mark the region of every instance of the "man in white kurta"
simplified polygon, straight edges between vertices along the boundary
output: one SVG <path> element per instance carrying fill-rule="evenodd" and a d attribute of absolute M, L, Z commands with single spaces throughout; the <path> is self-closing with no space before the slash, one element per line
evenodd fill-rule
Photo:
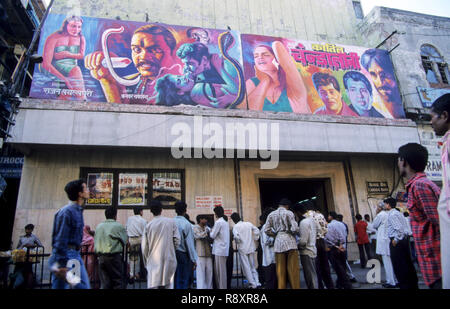
<path fill-rule="evenodd" d="M 142 250 L 144 262 L 148 271 L 147 280 L 148 289 L 163 288 L 167 288 L 172 289 L 174 284 L 174 277 L 177 265 L 175 249 L 180 243 L 180 237 L 179 232 L 174 220 L 161 216 L 162 208 L 160 201 L 153 200 L 150 204 L 151 210 L 155 217 L 146 225 L 142 241 Z"/>
<path fill-rule="evenodd" d="M 242 221 L 238 213 L 232 213 L 231 218 L 235 224 L 232 230 L 234 239 L 236 243 L 240 258 L 241 263 L 241 267 L 244 275 L 247 279 L 251 288 L 256 288 L 261 285 L 259 281 L 258 274 L 255 263 L 254 254 L 256 250 L 255 241 L 259 240 L 259 229 L 249 222 Z"/>
<path fill-rule="evenodd" d="M 390 249 L 389 247 L 390 239 L 388 238 L 386 225 L 388 214 L 384 209 L 384 204 L 382 203 L 378 205 L 377 211 L 377 215 L 373 221 L 373 228 L 377 230 L 376 254 L 381 255 L 386 275 L 386 282 L 383 286 L 386 288 L 395 288 L 396 282 L 393 267 L 390 257 Z"/>
<path fill-rule="evenodd" d="M 224 219 L 224 209 L 220 206 L 216 206 L 213 211 L 218 219 L 215 223 L 211 232 L 210 237 L 214 240 L 212 249 L 212 253 L 214 256 L 214 272 L 216 281 L 216 285 L 218 289 L 227 289 L 227 276 L 226 263 L 230 248 L 230 231 L 229 224 Z"/>

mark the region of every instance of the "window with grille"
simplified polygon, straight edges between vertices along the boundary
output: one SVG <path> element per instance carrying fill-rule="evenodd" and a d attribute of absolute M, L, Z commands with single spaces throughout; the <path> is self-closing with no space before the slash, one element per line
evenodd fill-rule
<path fill-rule="evenodd" d="M 441 84 L 439 83 L 449 84 L 450 75 L 449 74 L 448 66 L 445 62 L 443 58 L 437 50 L 437 49 L 430 45 L 423 45 L 421 48 L 421 53 L 422 63 L 428 82 L 432 84 Z"/>

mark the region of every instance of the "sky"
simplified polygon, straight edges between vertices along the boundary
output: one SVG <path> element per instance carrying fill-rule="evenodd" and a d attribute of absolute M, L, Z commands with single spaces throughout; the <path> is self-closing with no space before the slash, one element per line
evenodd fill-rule
<path fill-rule="evenodd" d="M 362 5 L 365 16 L 369 13 L 374 6 L 381 6 L 416 12 L 425 14 L 441 16 L 450 17 L 450 0 L 385 0 L 361 0 Z M 50 0 L 42 0 L 47 6 L 50 2 Z"/>
<path fill-rule="evenodd" d="M 368 14 L 374 6 L 381 6 L 420 13 L 426 14 L 446 17 L 450 17 L 450 0 L 394 0 L 360 0 L 363 8 L 364 15 Z"/>

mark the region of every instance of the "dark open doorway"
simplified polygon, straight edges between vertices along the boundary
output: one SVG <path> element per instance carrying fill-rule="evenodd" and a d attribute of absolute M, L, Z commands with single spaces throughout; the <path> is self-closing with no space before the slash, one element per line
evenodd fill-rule
<path fill-rule="evenodd" d="M 316 197 L 314 201 L 324 215 L 333 208 L 329 209 L 329 205 L 333 205 L 330 179 L 318 179 L 260 179 L 259 182 L 261 206 L 262 213 L 267 208 L 271 207 L 274 208 L 278 208 L 277 204 L 281 198 L 288 198 L 293 203 Z"/>

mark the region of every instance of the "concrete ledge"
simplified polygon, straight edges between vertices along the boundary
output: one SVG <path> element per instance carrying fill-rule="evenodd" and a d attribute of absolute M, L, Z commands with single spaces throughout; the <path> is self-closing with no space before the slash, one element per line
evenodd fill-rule
<path fill-rule="evenodd" d="M 183 107 L 173 108 L 154 106 L 143 106 L 97 103 L 78 103 L 55 101 L 24 100 L 16 120 L 16 124 L 12 129 L 9 143 L 25 145 L 35 144 L 69 146 L 171 148 L 176 140 L 180 141 L 180 135 L 171 135 L 173 128 L 181 124 L 190 133 L 183 140 L 183 147 L 203 147 L 210 136 L 203 132 L 205 125 L 213 124 L 220 129 L 223 146 L 216 146 L 221 149 L 261 149 L 261 136 L 265 137 L 270 144 L 272 128 L 279 126 L 278 138 L 280 151 L 287 151 L 356 153 L 395 154 L 400 146 L 408 142 L 420 142 L 416 125 L 408 120 L 373 119 L 350 117 L 336 117 L 312 115 L 300 115 L 285 113 L 264 113 L 251 111 L 202 109 Z M 201 145 L 193 143 L 195 132 L 200 127 Z M 245 136 L 244 145 L 236 146 L 238 138 Z M 230 146 L 226 145 L 229 136 L 236 142 Z M 203 116 L 201 126 L 195 116 Z M 257 131 L 247 131 L 247 127 L 254 127 Z M 229 125 L 235 128 L 230 132 L 226 131 Z M 257 139 L 257 145 L 249 141 Z"/>
<path fill-rule="evenodd" d="M 284 112 L 276 112 L 258 111 L 239 109 L 217 109 L 199 106 L 188 106 L 184 105 L 170 107 L 164 106 L 148 105 L 126 104 L 96 102 L 74 101 L 50 100 L 24 98 L 20 106 L 21 109 L 58 110 L 94 112 L 136 113 L 143 114 L 159 114 L 182 115 L 195 116 L 193 115 L 224 117 L 240 118 L 263 119 L 274 119 L 290 121 L 304 121 L 315 122 L 338 123 L 391 126 L 416 127 L 415 123 L 409 119 L 396 119 L 374 118 L 363 117 L 341 116 L 315 115 L 309 114 L 299 114 Z"/>

